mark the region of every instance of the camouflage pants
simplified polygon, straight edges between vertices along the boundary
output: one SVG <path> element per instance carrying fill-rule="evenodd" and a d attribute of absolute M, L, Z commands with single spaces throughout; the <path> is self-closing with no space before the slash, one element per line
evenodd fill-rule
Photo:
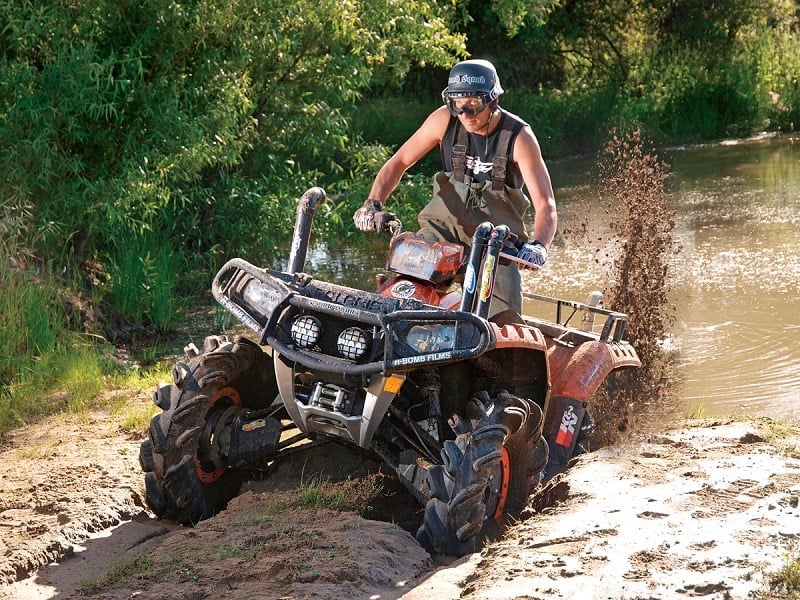
<path fill-rule="evenodd" d="M 472 185 L 466 177 L 464 182 L 457 181 L 452 173 L 440 172 L 434 178 L 432 199 L 419 214 L 418 221 L 420 226 L 419 235 L 429 241 L 459 242 L 469 248 L 475 228 L 481 223 L 487 221 L 498 225 L 505 224 L 524 242 L 528 238 L 522 217 L 531 203 L 521 190 L 507 187 L 501 191 L 493 190 L 491 181 Z M 489 313 L 490 317 L 509 308 L 521 314 L 522 306 L 521 276 L 518 268 L 514 263 L 498 267 Z"/>

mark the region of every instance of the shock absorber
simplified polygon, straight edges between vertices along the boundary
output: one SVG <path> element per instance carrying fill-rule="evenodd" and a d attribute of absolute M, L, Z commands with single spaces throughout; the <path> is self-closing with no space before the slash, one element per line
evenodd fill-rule
<path fill-rule="evenodd" d="M 440 441 L 441 439 L 440 423 L 441 409 L 440 398 L 441 382 L 438 369 L 431 367 L 426 369 L 422 372 L 421 383 L 420 387 L 427 404 L 428 423 L 435 424 L 435 428 L 430 433 L 435 434 Z"/>
<path fill-rule="evenodd" d="M 472 312 L 480 278 L 480 268 L 484 253 L 486 249 L 487 241 L 494 227 L 492 223 L 488 222 L 482 222 L 475 230 L 468 260 L 460 308 L 461 311 Z"/>
<path fill-rule="evenodd" d="M 475 314 L 480 317 L 487 318 L 497 269 L 499 261 L 500 252 L 510 232 L 509 228 L 505 225 L 498 225 L 492 229 L 487 242 L 487 248 L 482 267 L 482 271 L 480 283 L 480 287 Z"/>
<path fill-rule="evenodd" d="M 212 410 L 208 416 L 204 430 L 199 442 L 198 455 L 202 460 L 212 463 L 217 468 L 233 468 L 242 469 L 263 467 L 276 453 L 282 430 L 282 423 L 269 415 L 270 409 L 263 409 L 259 411 L 251 411 L 235 405 L 223 410 Z"/>

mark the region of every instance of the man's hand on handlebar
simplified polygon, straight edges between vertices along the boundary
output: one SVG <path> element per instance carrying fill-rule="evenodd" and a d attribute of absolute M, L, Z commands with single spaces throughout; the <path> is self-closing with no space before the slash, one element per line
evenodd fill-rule
<path fill-rule="evenodd" d="M 397 218 L 397 214 L 387 211 L 380 211 L 375 214 L 374 218 L 375 226 L 375 230 L 380 233 L 389 232 L 393 234 L 400 229 L 400 222 Z"/>
<path fill-rule="evenodd" d="M 528 265 L 531 265 L 527 268 L 537 269 L 544 265 L 547 260 L 547 251 L 544 245 L 540 242 L 534 241 L 535 242 L 523 244 L 517 253 L 517 257 L 518 261 L 522 261 Z M 518 263 L 521 267 L 525 268 L 526 265 Z"/>
<path fill-rule="evenodd" d="M 376 231 L 375 215 L 382 210 L 383 207 L 380 201 L 368 199 L 362 205 L 354 214 L 353 217 L 354 222 L 357 228 L 362 231 Z"/>
<path fill-rule="evenodd" d="M 353 219 L 355 224 L 358 229 L 365 232 L 372 231 L 382 232 L 391 231 L 393 226 L 399 223 L 395 214 L 387 211 L 383 211 L 383 206 L 380 201 L 367 199 L 364 203 L 354 214 Z"/>

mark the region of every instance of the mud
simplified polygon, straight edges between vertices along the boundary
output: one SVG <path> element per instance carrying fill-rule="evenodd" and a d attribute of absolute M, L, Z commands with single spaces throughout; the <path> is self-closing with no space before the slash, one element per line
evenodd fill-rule
<path fill-rule="evenodd" d="M 112 419 L 106 413 L 90 413 L 79 417 L 61 416 L 49 418 L 37 425 L 13 431 L 6 436 L 1 450 L 3 469 L 0 474 L 0 583 L 7 583 L 24 578 L 42 566 L 74 553 L 77 546 L 94 534 L 139 515 L 144 510 L 143 487 L 138 474 L 138 440 L 120 434 Z"/>
<path fill-rule="evenodd" d="M 773 581 L 790 556 L 796 557 L 800 526 L 800 433 L 796 428 L 780 429 L 770 422 L 692 423 L 662 435 L 655 435 L 589 453 L 532 499 L 522 521 L 508 528 L 501 540 L 487 544 L 481 552 L 446 564 L 433 559 L 418 546 L 411 532 L 421 517 L 414 506 L 369 457 L 330 444 L 299 453 L 261 481 L 255 480 L 222 513 L 189 529 L 151 518 L 142 507 L 142 480 L 136 459 L 139 441 L 120 434 L 110 416 L 96 413 L 77 421 L 59 417 L 13 433 L 4 448 L 0 498 L 2 599 L 77 598 L 293 598 L 509 599 L 514 598 L 788 598 L 792 596 Z M 309 506 L 299 498 L 301 484 L 315 477 L 353 487 L 366 478 L 377 478 L 379 494 L 365 498 L 360 513 L 385 519 L 381 522 L 354 512 Z"/>

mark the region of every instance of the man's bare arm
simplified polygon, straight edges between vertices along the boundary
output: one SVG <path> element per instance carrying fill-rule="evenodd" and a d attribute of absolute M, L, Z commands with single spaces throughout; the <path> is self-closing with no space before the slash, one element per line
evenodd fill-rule
<path fill-rule="evenodd" d="M 373 182 L 369 196 L 370 199 L 385 202 L 390 195 L 398 185 L 404 173 L 430 151 L 440 144 L 450 117 L 447 107 L 441 107 L 429 115 L 419 128 L 380 169 Z"/>
<path fill-rule="evenodd" d="M 534 225 L 533 238 L 548 247 L 554 238 L 557 226 L 557 211 L 550 176 L 542 156 L 538 142 L 530 127 L 526 127 L 519 134 L 514 145 L 513 157 L 519 168 L 532 201 L 534 212 Z"/>

